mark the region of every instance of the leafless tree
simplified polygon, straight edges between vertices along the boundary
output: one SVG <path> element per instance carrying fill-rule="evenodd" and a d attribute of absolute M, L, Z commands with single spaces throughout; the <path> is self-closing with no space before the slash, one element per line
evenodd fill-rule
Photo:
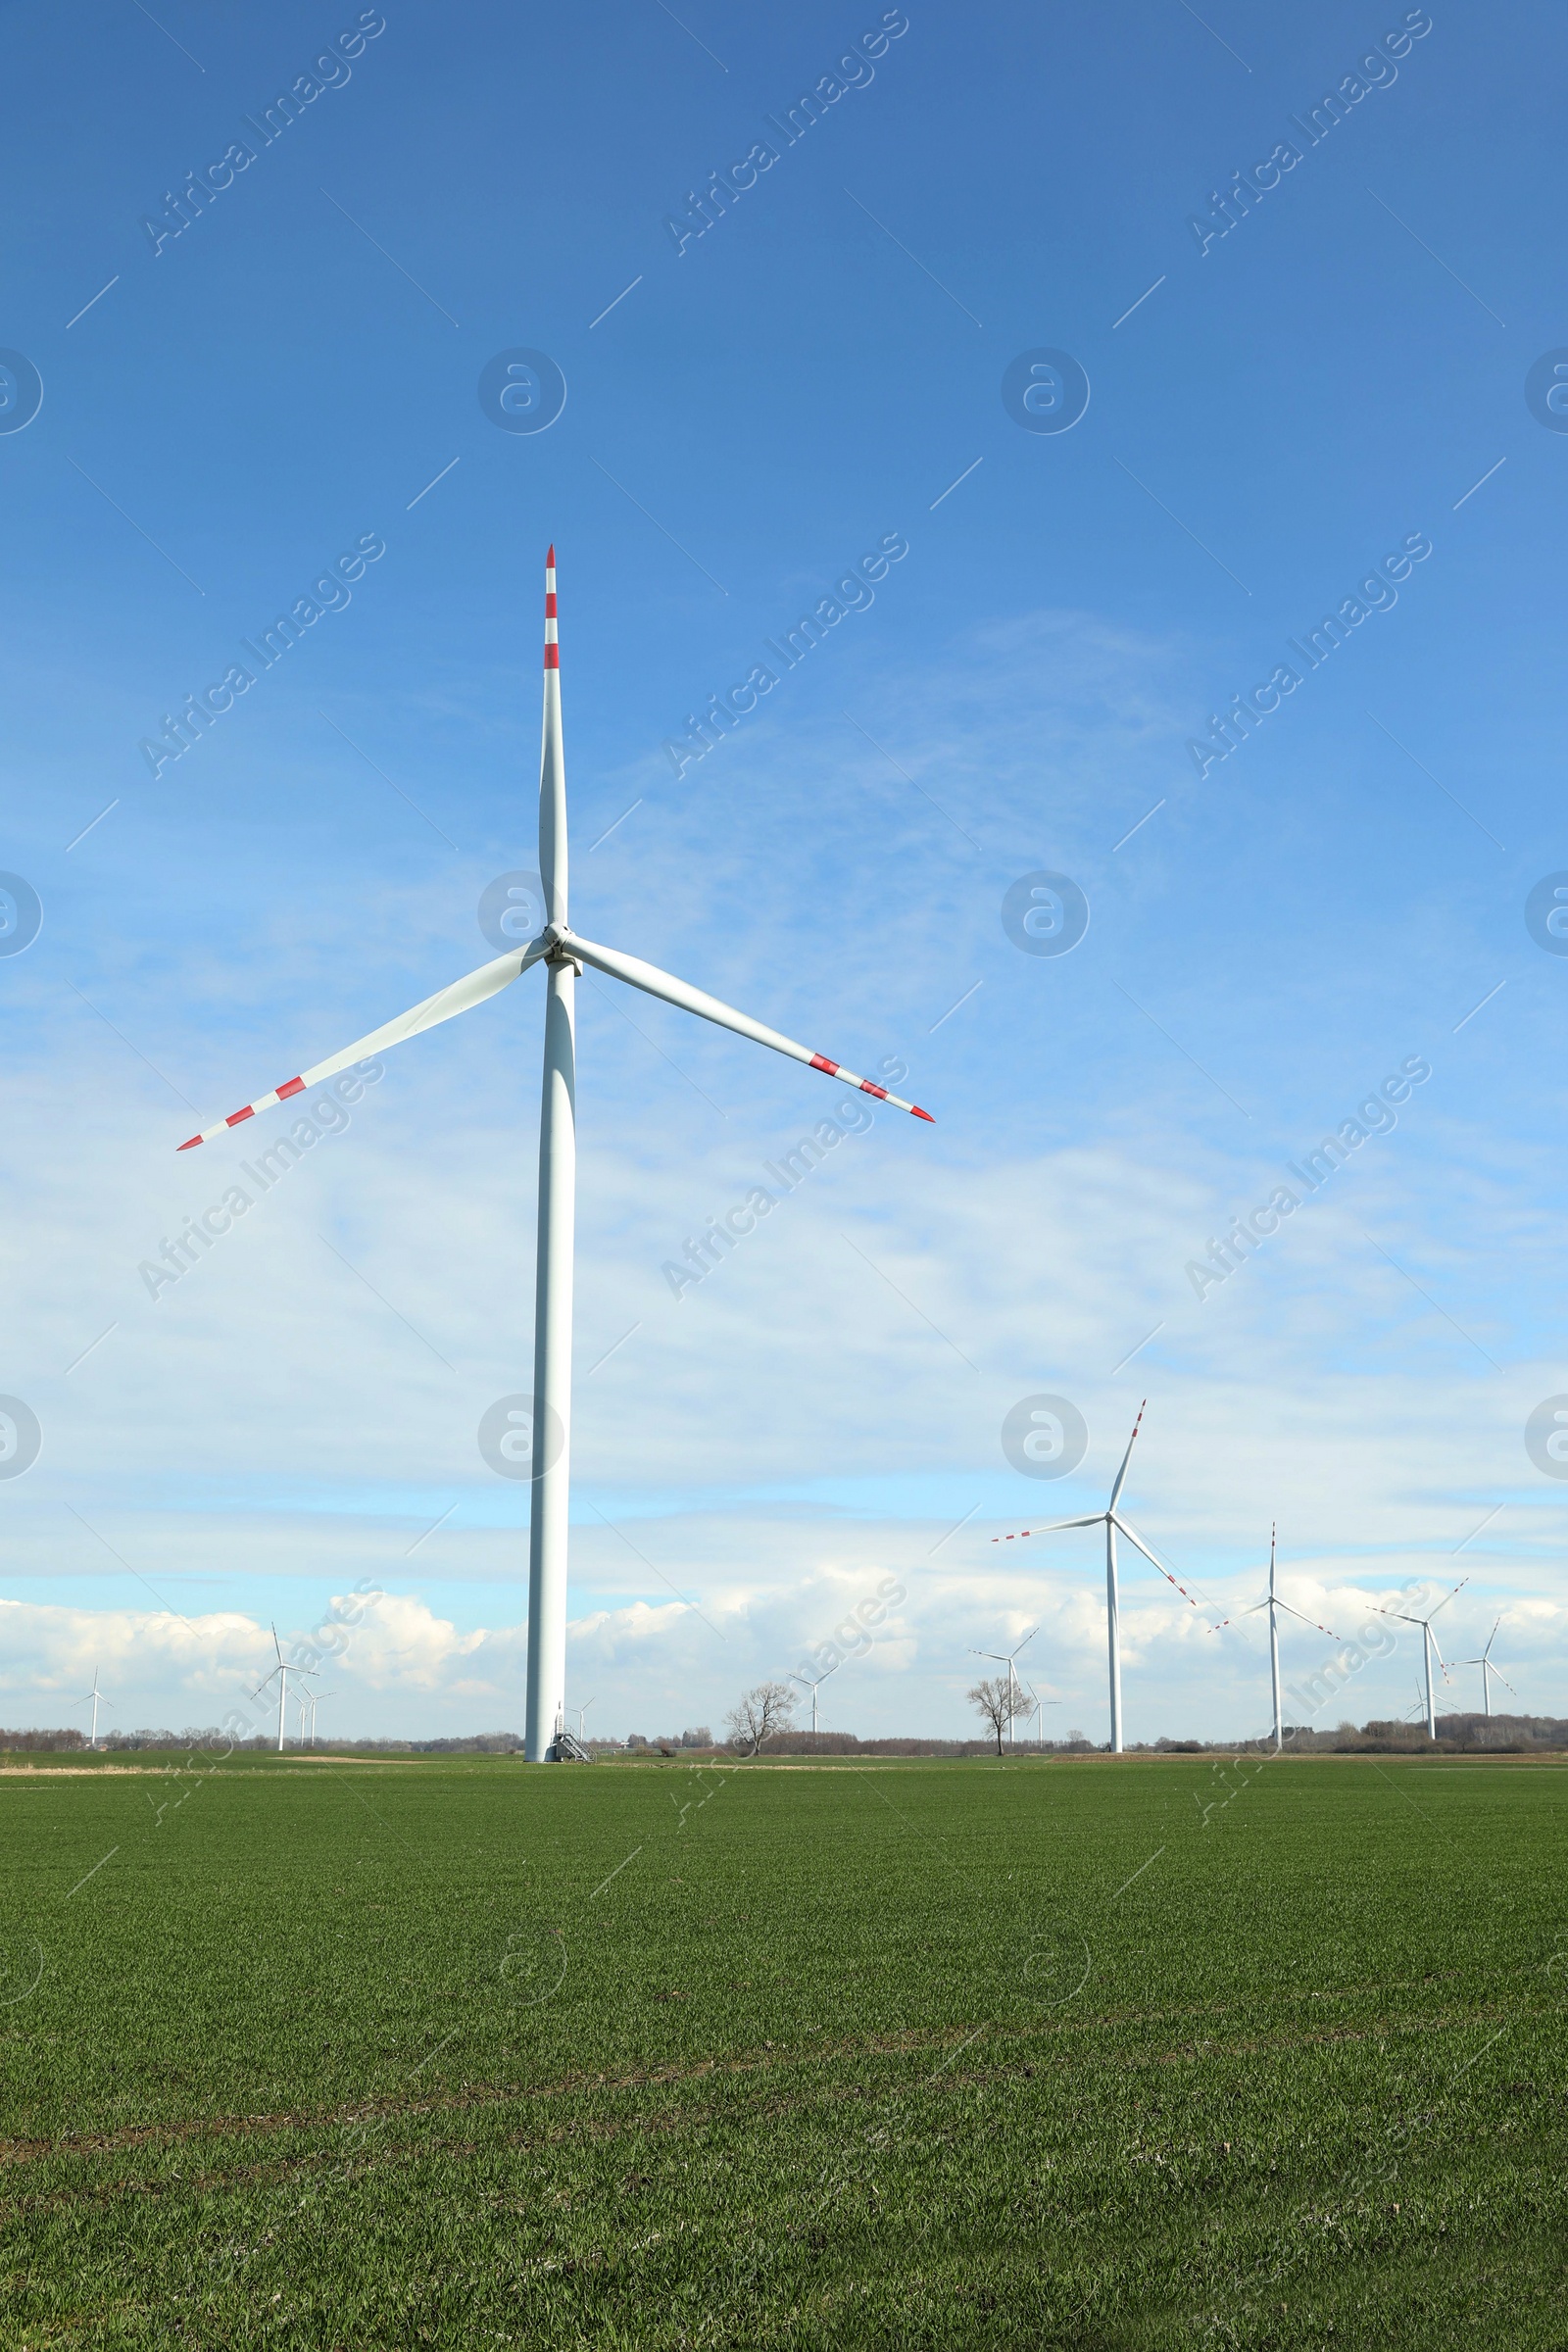
<path fill-rule="evenodd" d="M 792 1728 L 797 1698 L 787 1685 L 777 1682 L 764 1682 L 744 1694 L 725 1720 L 732 1739 L 752 1756 L 757 1754 L 765 1740 L 774 1734 Z"/>
<path fill-rule="evenodd" d="M 1003 1753 L 1003 1737 L 1014 1718 L 1015 1704 L 1013 1689 L 1007 1677 L 981 1679 L 966 1695 L 995 1735 L 998 1756 Z M 1021 1715 L 1025 1712 L 1021 1690 L 1016 1697 L 1016 1712 Z"/>

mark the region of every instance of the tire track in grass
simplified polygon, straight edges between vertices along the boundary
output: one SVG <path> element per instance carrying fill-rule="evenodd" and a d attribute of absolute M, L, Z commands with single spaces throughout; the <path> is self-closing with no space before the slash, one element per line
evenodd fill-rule
<path fill-rule="evenodd" d="M 812 2065 L 826 2065 L 870 2058 L 923 2057 L 948 2049 L 950 2065 L 976 2038 L 972 2030 L 909 2029 L 901 2034 L 859 2036 L 793 2051 L 774 2047 L 722 2058 L 711 2056 L 617 2076 L 566 2076 L 547 2084 L 476 2085 L 394 2103 L 356 2102 L 321 2109 L 186 2119 L 125 2128 L 114 2133 L 0 2141 L 0 2164 L 17 2166 L 69 2158 L 106 2156 L 211 2138 L 265 2136 L 389 2124 L 530 2101 L 583 2099 Z M 1116 2072 L 1339 2044 L 1464 2030 L 1513 2014 L 1465 2008 L 1444 2016 L 1401 2014 L 1358 2025 L 1231 2040 L 1204 2037 L 1152 2053 L 1130 2051 L 1120 2042 L 1106 2055 L 1106 2065 Z M 1213 2020 L 1227 2012 L 1208 2008 L 1156 2015 L 1134 2012 L 990 2028 L 998 2037 L 1018 2044 L 1112 2033 L 1129 2023 L 1159 2024 Z M 926 2087 L 936 2081 L 972 2082 L 1014 2071 L 995 2066 L 928 2078 Z M 898 2085 L 897 2095 L 906 2096 L 918 2085 Z"/>

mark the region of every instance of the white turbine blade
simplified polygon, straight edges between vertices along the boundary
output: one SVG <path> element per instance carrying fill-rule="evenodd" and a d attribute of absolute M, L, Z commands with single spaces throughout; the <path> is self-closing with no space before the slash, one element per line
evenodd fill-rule
<path fill-rule="evenodd" d="M 587 942 L 568 930 L 560 935 L 559 951 L 655 997 L 760 1044 L 930 1123 L 932 1114 L 760 1022 L 642 959 Z"/>
<path fill-rule="evenodd" d="M 1131 1437 L 1113 1485 L 1107 1509 L 1113 1513 L 1127 1474 L 1131 1454 L 1147 1404 L 1147 1397 L 1141 1404 Z"/>
<path fill-rule="evenodd" d="M 560 682 L 555 550 L 553 543 L 547 555 L 546 581 L 543 708 L 539 817 L 539 858 L 547 922 L 564 924 L 567 918 L 567 835 Z"/>
<path fill-rule="evenodd" d="M 1438 1602 L 1434 1608 L 1429 1614 L 1428 1622 L 1430 1623 L 1431 1619 L 1460 1591 L 1469 1580 L 1468 1575 Z"/>
<path fill-rule="evenodd" d="M 252 1118 L 256 1113 L 328 1079 L 355 1061 L 371 1056 L 475 1006 L 517 978 L 528 965 L 550 952 L 542 938 L 521 951 L 511 951 L 438 992 L 376 1030 L 183 1143 L 178 1150 L 189 1150 Z"/>
<path fill-rule="evenodd" d="M 1483 1653 L 1483 1659 L 1490 1660 L 1490 1651 L 1497 1631 L 1500 1627 L 1500 1614 L 1494 1624 Z M 1482 1660 L 1474 1660 L 1469 1663 L 1480 1663 Z"/>
<path fill-rule="evenodd" d="M 1378 1604 L 1368 1604 L 1375 1613 L 1385 1614 L 1398 1621 L 1418 1625 L 1424 1622 L 1405 1613 L 1391 1611 L 1383 1608 Z"/>
<path fill-rule="evenodd" d="M 1291 1604 L 1276 1596 L 1275 1605 L 1298 1619 L 1301 1623 L 1324 1633 L 1332 1639 L 1340 1639 L 1332 1630 L 1318 1621 L 1311 1620 Z"/>
<path fill-rule="evenodd" d="M 1200 1606 L 1174 1574 L 1125 1521 L 1118 1516 L 1112 1522 L 1118 1530 L 1196 1610 Z"/>
<path fill-rule="evenodd" d="M 1270 1606 L 1270 1598 L 1265 1599 L 1238 1612 L 1235 1617 L 1222 1620 L 1210 1627 L 1210 1631 L 1217 1632 L 1239 1622 L 1248 1615 L 1261 1612 Z"/>
<path fill-rule="evenodd" d="M 1498 1675 L 1498 1679 L 1513 1695 L 1518 1695 L 1514 1686 L 1510 1684 L 1497 1668 L 1492 1666 L 1491 1671 Z"/>
<path fill-rule="evenodd" d="M 991 1539 L 994 1544 L 1021 1540 L 1035 1536 L 1102 1524 L 1106 1517 L 1106 1513 L 1097 1513 L 1038 1527 Z"/>

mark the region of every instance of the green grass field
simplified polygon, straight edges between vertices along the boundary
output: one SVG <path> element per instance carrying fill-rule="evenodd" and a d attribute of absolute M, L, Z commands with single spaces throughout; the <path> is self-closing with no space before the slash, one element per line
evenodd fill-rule
<path fill-rule="evenodd" d="M 1568 1767 L 1547 1763 L 1281 1762 L 1224 1784 L 1207 1761 L 531 1769 L 508 1760 L 268 1765 L 236 1760 L 206 1773 L 0 1776 L 3 2346 L 1551 2346 L 1567 2345 Z"/>

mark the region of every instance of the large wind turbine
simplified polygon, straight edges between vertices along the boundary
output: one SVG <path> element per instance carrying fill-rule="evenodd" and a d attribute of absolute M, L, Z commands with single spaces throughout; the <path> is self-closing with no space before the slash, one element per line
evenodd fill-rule
<path fill-rule="evenodd" d="M 721 1026 L 927 1121 L 931 1114 L 642 959 L 587 942 L 568 927 L 567 828 L 560 689 L 555 553 L 551 547 L 546 569 L 543 717 L 539 813 L 539 862 L 547 917 L 540 934 L 521 951 L 510 951 L 179 1146 L 191 1150 L 351 1065 L 440 1024 L 495 996 L 536 961 L 545 964 L 547 984 L 540 1132 L 535 1313 L 525 1758 L 546 1761 L 564 1729 L 564 1709 L 570 1435 L 575 1158 L 574 979 L 587 966 Z"/>
<path fill-rule="evenodd" d="M 1436 1725 L 1432 1669 L 1434 1653 L 1446 1675 L 1446 1669 L 1432 1629 L 1432 1620 L 1468 1581 L 1468 1576 L 1446 1593 L 1424 1618 L 1401 1612 L 1390 1611 L 1372 1604 L 1377 1613 L 1385 1614 L 1399 1621 L 1419 1626 L 1423 1633 L 1423 1649 L 1425 1672 L 1425 1702 L 1429 1737 L 1436 1740 Z"/>
<path fill-rule="evenodd" d="M 1283 1735 L 1277 1611 L 1282 1609 L 1301 1622 L 1337 1640 L 1332 1630 L 1311 1619 L 1278 1596 L 1276 1589 L 1276 1526 L 1271 1522 L 1271 1539 L 1268 1593 L 1264 1600 L 1240 1613 L 1244 1616 L 1266 1609 L 1268 1613 L 1273 1717 L 1273 1734 L 1276 1752 L 1283 1748 Z M 1213 1629 L 1218 1631 L 1236 1620 L 1225 1620 Z"/>
<path fill-rule="evenodd" d="M 1103 1524 L 1106 1538 L 1106 1595 L 1111 1750 L 1123 1753 L 1118 1585 L 1116 1536 L 1119 1531 L 1196 1610 L 1199 1605 L 1116 1509 L 1147 1402 L 1142 1403 L 1105 1510 L 991 1540 L 999 1543 Z"/>
<path fill-rule="evenodd" d="M 1483 1672 L 1484 1691 L 1484 1711 L 1486 1718 L 1490 1721 L 1492 1712 L 1490 1700 L 1490 1677 L 1494 1673 L 1505 1689 L 1518 1695 L 1499 1669 L 1491 1663 L 1490 1653 L 1496 1632 L 1500 1627 L 1500 1615 L 1494 1625 L 1482 1653 L 1478 1657 L 1465 1661 L 1455 1661 L 1460 1664 L 1480 1666 Z"/>

